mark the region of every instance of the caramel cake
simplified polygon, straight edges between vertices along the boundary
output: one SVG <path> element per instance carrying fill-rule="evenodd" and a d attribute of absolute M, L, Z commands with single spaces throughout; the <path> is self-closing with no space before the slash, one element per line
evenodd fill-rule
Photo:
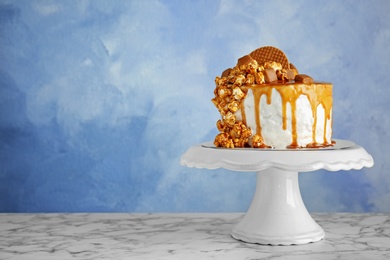
<path fill-rule="evenodd" d="M 215 137 L 214 145 L 218 147 L 233 148 L 251 147 L 258 148 L 292 149 L 305 148 L 318 148 L 332 146 L 332 84 L 314 81 L 310 76 L 299 73 L 297 68 L 289 62 L 285 54 L 280 50 L 274 47 L 267 46 L 258 49 L 239 59 L 236 66 L 228 69 L 215 79 L 216 87 L 214 91 L 215 96 L 212 101 L 221 114 L 221 119 L 217 121 L 217 127 L 220 133 Z"/>

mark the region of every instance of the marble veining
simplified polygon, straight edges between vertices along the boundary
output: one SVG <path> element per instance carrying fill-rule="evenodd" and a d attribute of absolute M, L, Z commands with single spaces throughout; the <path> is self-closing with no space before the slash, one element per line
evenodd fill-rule
<path fill-rule="evenodd" d="M 244 214 L 240 213 L 217 213 L 135 214 L 120 213 L 64 214 L 0 214 L 0 259 L 6 260 L 43 259 L 225 259 L 275 259 L 390 259 L 390 214 L 351 214 L 347 213 L 321 214 L 312 214 L 313 218 L 322 226 L 326 233 L 325 239 L 315 243 L 296 246 L 271 246 L 245 243 L 233 239 L 230 235 L 231 230 Z"/>

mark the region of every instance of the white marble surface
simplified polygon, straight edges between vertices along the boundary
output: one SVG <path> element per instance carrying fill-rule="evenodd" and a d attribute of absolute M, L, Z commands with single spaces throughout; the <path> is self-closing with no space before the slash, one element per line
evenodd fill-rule
<path fill-rule="evenodd" d="M 128 214 L 124 213 L 83 214 L 0 214 L 0 259 L 6 260 L 43 259 L 225 259 L 275 259 L 390 259 L 390 214 L 349 214 L 345 213 L 327 214 L 312 214 L 313 218 L 322 226 L 326 233 L 325 239 L 318 242 L 305 245 L 293 246 L 269 246 L 244 243 L 231 238 L 230 233 L 233 227 L 243 215 L 242 213 L 170 214 Z"/>

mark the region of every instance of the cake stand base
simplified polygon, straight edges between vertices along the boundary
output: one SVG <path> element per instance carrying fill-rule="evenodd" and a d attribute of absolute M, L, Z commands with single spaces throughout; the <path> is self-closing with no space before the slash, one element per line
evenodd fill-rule
<path fill-rule="evenodd" d="M 249 209 L 243 218 L 233 229 L 231 234 L 233 238 L 244 241 L 244 242 L 275 245 L 305 244 L 323 239 L 325 234 L 322 228 L 316 223 L 308 212 L 302 200 L 299 187 L 298 178 L 298 172 L 287 171 L 274 168 L 268 168 L 257 173 L 257 184 L 255 194 Z"/>
<path fill-rule="evenodd" d="M 349 170 L 353 169 L 358 170 L 364 167 L 372 167 L 374 163 L 372 156 L 363 148 L 350 141 L 336 139 L 336 144 L 332 147 L 325 149 L 274 150 L 252 149 L 228 149 L 216 148 L 211 141 L 191 147 L 181 158 L 180 164 L 190 167 L 205 168 L 209 170 L 223 168 L 234 171 L 249 172 L 257 172 L 257 188 L 250 207 L 243 219 L 233 228 L 231 235 L 236 239 L 251 243 L 278 245 L 304 244 L 318 241 L 324 238 L 324 231 L 312 218 L 308 212 L 302 200 L 298 182 L 298 172 L 311 172 L 321 169 L 332 171 Z"/>

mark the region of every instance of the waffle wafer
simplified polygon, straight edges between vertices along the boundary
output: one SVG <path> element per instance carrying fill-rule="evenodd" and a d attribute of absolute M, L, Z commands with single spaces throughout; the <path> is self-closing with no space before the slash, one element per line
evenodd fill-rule
<path fill-rule="evenodd" d="M 254 59 L 260 64 L 262 64 L 266 62 L 270 62 L 274 61 L 280 63 L 284 69 L 290 69 L 289 62 L 286 56 L 280 49 L 270 46 L 265 46 L 267 47 L 262 47 L 257 49 L 250 53 L 250 56 Z"/>

